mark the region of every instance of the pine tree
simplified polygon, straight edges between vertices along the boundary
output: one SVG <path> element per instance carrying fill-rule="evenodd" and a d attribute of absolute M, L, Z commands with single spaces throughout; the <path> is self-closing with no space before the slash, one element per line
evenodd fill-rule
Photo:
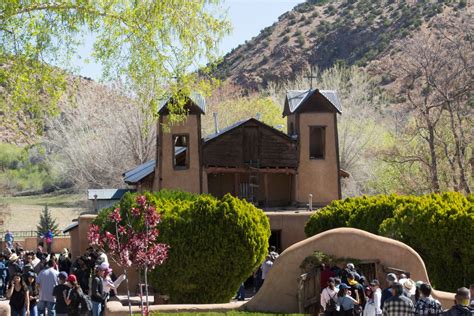
<path fill-rule="evenodd" d="M 59 229 L 58 230 L 58 225 L 55 218 L 52 217 L 51 213 L 48 208 L 47 204 L 46 204 L 40 216 L 40 221 L 38 226 L 37 224 L 37 233 L 39 237 L 41 237 L 50 230 L 55 235 L 58 233 Z"/>

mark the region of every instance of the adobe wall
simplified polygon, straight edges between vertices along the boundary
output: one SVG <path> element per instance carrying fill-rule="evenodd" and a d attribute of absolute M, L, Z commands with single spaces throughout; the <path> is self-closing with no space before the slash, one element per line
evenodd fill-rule
<path fill-rule="evenodd" d="M 185 121 L 173 126 L 167 126 L 169 130 L 163 130 L 163 134 L 158 137 L 162 140 L 162 160 L 161 165 L 157 166 L 157 170 L 161 170 L 161 188 L 172 189 L 179 189 L 185 191 L 196 193 L 200 193 L 200 168 L 199 153 L 198 149 L 201 141 L 198 127 L 200 119 L 200 115 L 187 115 Z M 173 147 L 172 134 L 189 134 L 189 168 L 182 170 L 174 170 L 173 165 Z M 153 191 L 159 191 L 158 178 L 155 174 L 155 182 L 153 185 Z M 166 115 L 164 117 L 164 125 L 168 124 Z"/>
<path fill-rule="evenodd" d="M 378 260 L 384 266 L 411 272 L 412 279 L 427 282 L 429 281 L 424 263 L 419 255 L 410 247 L 400 242 L 387 238 L 375 235 L 361 230 L 350 228 L 336 228 L 322 233 L 304 240 L 287 248 L 276 261 L 269 272 L 261 289 L 243 308 L 249 311 L 254 311 L 278 313 L 299 313 L 297 300 L 298 286 L 297 278 L 301 275 L 300 265 L 304 258 L 310 255 L 315 251 L 320 251 L 333 256 L 343 258 L 351 258 L 361 260 Z M 454 299 L 454 294 L 434 290 L 433 296 L 441 301 L 444 308 L 450 307 Z"/>
<path fill-rule="evenodd" d="M 313 194 L 313 203 L 316 205 L 325 205 L 330 203 L 331 201 L 339 199 L 338 160 L 336 146 L 336 139 L 335 120 L 334 113 L 324 113 L 319 112 L 315 113 L 305 113 L 299 114 L 299 164 L 296 185 L 296 200 L 300 203 L 308 203 L 308 195 Z M 309 151 L 310 147 L 309 134 L 309 126 L 326 126 L 325 139 L 325 159 L 309 159 Z"/>
<path fill-rule="evenodd" d="M 281 249 L 284 250 L 290 246 L 306 238 L 304 231 L 304 227 L 309 218 L 314 212 L 302 211 L 288 211 L 286 212 L 265 212 L 269 219 L 270 223 L 271 230 L 281 230 Z"/>
<path fill-rule="evenodd" d="M 70 237 L 55 237 L 54 239 L 53 237 L 52 248 L 52 252 L 58 253 L 62 252 L 64 248 L 66 248 L 70 249 L 71 245 Z M 36 237 L 27 237 L 23 240 L 15 240 L 15 243 L 18 243 L 23 249 L 28 250 L 36 250 L 38 243 L 38 242 L 42 240 Z M 5 242 L 1 241 L 3 242 L 0 242 L 0 249 L 4 249 L 5 247 Z"/>

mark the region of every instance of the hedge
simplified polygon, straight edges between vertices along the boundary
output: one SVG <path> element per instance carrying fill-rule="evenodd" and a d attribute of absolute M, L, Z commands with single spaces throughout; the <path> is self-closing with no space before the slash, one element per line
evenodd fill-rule
<path fill-rule="evenodd" d="M 459 193 L 451 192 L 447 193 L 418 196 L 381 195 L 368 197 L 366 196 L 336 201 L 312 215 L 306 224 L 305 232 L 308 237 L 327 230 L 339 227 L 353 227 L 401 241 L 415 249 L 423 259 L 427 268 L 432 284 L 439 289 L 453 291 L 461 286 L 465 286 L 474 281 L 474 195 L 465 196 Z"/>
<path fill-rule="evenodd" d="M 268 217 L 253 205 L 228 194 L 221 199 L 217 199 L 209 195 L 195 195 L 179 191 L 164 191 L 144 194 L 149 202 L 161 213 L 160 234 L 159 241 L 170 245 L 169 256 L 165 263 L 150 273 L 151 282 L 156 291 L 170 296 L 170 301 L 174 303 L 219 303 L 228 302 L 236 293 L 240 285 L 263 261 L 267 252 L 270 227 Z M 120 202 L 120 208 L 129 208 L 134 205 L 136 194 L 127 193 Z M 101 211 L 95 222 L 102 227 L 110 226 L 105 215 L 113 209 Z"/>

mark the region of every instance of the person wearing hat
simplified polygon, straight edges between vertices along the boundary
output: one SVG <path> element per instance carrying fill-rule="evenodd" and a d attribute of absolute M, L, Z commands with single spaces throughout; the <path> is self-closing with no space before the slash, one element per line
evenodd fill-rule
<path fill-rule="evenodd" d="M 410 299 L 403 295 L 403 286 L 397 282 L 393 282 L 391 288 L 392 296 L 385 301 L 383 308 L 383 312 L 382 312 L 384 316 L 408 316 L 414 314 L 414 305 Z"/>
<path fill-rule="evenodd" d="M 391 288 L 394 283 L 397 282 L 397 276 L 393 273 L 388 273 L 386 278 L 387 284 L 388 282 L 388 287 L 382 291 L 381 302 L 381 308 L 383 309 L 385 301 L 391 297 L 392 297 L 392 290 Z"/>
<path fill-rule="evenodd" d="M 69 274 L 67 281 L 70 286 L 69 292 L 65 295 L 64 299 L 68 308 L 68 316 L 89 316 L 92 309 L 92 304 L 88 298 L 83 292 L 78 282 L 77 277 L 73 274 Z"/>
<path fill-rule="evenodd" d="M 355 306 L 359 305 L 360 301 L 358 296 L 358 292 L 356 290 L 355 296 L 356 294 L 356 298 L 355 300 L 352 296 L 351 298 L 350 288 L 347 284 L 343 283 L 342 282 L 340 286 L 339 287 L 338 297 L 339 315 L 349 316 L 353 316 L 354 314 L 354 310 Z"/>
<path fill-rule="evenodd" d="M 107 299 L 108 299 L 114 295 L 116 290 L 125 279 L 125 274 L 120 275 L 114 282 L 112 279 L 112 271 L 113 271 L 110 267 L 106 270 L 105 271 L 103 281 L 103 288 L 105 293 L 107 293 Z M 111 293 L 112 290 L 114 293 Z"/>
<path fill-rule="evenodd" d="M 56 300 L 55 308 L 56 314 L 56 316 L 67 316 L 68 314 L 68 309 L 66 303 L 64 299 L 65 294 L 69 291 L 69 286 L 66 285 L 66 281 L 69 275 L 65 272 L 63 271 L 59 273 L 58 278 L 58 285 L 55 286 L 53 290 L 53 294 Z"/>
<path fill-rule="evenodd" d="M 15 275 L 17 273 L 21 273 L 22 271 L 22 270 L 19 263 L 19 256 L 15 253 L 14 253 L 10 255 L 8 265 L 8 275 L 11 276 Z"/>
<path fill-rule="evenodd" d="M 415 295 L 416 290 L 416 286 L 414 281 L 410 279 L 405 279 L 404 283 L 402 283 L 404 292 L 403 295 L 404 295 L 412 300 L 413 304 L 417 303 L 416 302 Z"/>
<path fill-rule="evenodd" d="M 39 297 L 39 290 L 38 286 L 36 282 L 36 275 L 37 274 L 32 271 L 30 271 L 26 273 L 26 278 L 25 282 L 28 289 L 29 296 L 30 312 L 30 316 L 38 316 L 37 301 L 38 303 Z"/>
<path fill-rule="evenodd" d="M 440 302 L 432 298 L 431 295 L 432 289 L 430 285 L 426 283 L 422 283 L 419 287 L 419 294 L 420 296 L 418 300 L 415 305 L 415 315 L 441 315 L 443 311 Z"/>
<path fill-rule="evenodd" d="M 474 315 L 474 311 L 469 308 L 470 296 L 469 288 L 468 290 L 465 286 L 461 288 L 457 289 L 455 296 L 455 305 L 454 305 L 447 311 L 443 313 L 443 315 L 448 316 L 472 316 Z"/>

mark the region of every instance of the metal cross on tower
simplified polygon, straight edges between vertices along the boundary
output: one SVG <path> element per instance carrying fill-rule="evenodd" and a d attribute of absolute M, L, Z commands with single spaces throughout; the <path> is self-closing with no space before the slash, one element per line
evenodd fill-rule
<path fill-rule="evenodd" d="M 314 89 L 313 88 L 312 84 L 313 80 L 313 79 L 317 79 L 317 77 L 315 76 L 313 76 L 313 68 L 314 67 L 310 66 L 310 71 L 309 75 L 304 77 L 305 78 L 310 79 L 310 90 Z"/>

